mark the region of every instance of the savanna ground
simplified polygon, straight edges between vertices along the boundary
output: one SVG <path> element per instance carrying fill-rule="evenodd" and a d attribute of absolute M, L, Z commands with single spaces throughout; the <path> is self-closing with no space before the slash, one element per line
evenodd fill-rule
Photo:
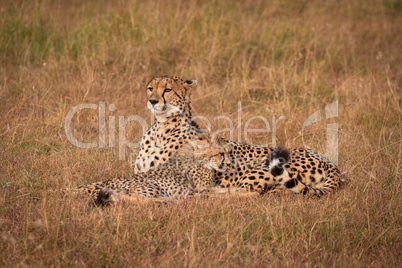
<path fill-rule="evenodd" d="M 400 1 L 289 1 L 142 1 L 10 1 L 0 1 L 0 141 L 0 266 L 87 266 L 342 266 L 400 266 L 402 261 L 401 222 L 401 83 L 402 5 Z M 320 152 L 325 152 L 327 123 L 339 123 L 339 168 L 351 182 L 345 188 L 320 199 L 309 199 L 296 195 L 274 194 L 251 198 L 190 199 L 164 205 L 122 204 L 108 209 L 92 208 L 81 198 L 60 190 L 116 176 L 134 174 L 128 159 L 132 149 L 127 149 L 125 161 L 119 160 L 117 126 L 115 147 L 84 149 L 73 146 L 66 138 L 63 119 L 74 105 L 104 101 L 117 107 L 115 112 L 107 111 L 107 115 L 120 116 L 140 115 L 150 122 L 150 114 L 145 108 L 145 84 L 153 75 L 177 75 L 186 79 L 198 79 L 199 87 L 193 94 L 194 113 L 211 119 L 213 130 L 230 127 L 224 120 L 212 120 L 217 115 L 226 115 L 233 119 L 237 141 L 237 103 L 242 102 L 242 127 L 251 116 L 260 115 L 268 118 L 286 116 L 278 125 L 276 142 L 281 145 L 303 147 L 301 128 L 306 119 L 318 109 L 325 118 L 324 106 L 339 100 L 339 116 L 307 127 L 304 134 L 305 143 Z M 98 141 L 98 111 L 84 110 L 74 117 L 74 136 L 83 141 Z M 142 134 L 141 127 L 134 122 L 128 124 L 125 135 L 130 142 L 138 141 Z M 253 133 L 252 142 L 272 144 L 272 133 Z M 265 127 L 261 120 L 254 120 L 251 128 Z"/>

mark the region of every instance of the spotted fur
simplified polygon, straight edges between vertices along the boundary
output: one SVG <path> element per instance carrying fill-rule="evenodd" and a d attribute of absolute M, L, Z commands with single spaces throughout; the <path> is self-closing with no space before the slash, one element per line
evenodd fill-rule
<path fill-rule="evenodd" d="M 227 149 L 223 147 L 219 148 L 215 148 L 211 146 L 206 147 L 205 144 L 209 144 L 211 140 L 209 133 L 200 132 L 191 145 L 187 144 L 182 147 L 180 151 L 176 153 L 165 162 L 154 169 L 144 172 L 140 172 L 131 177 L 125 178 L 115 178 L 81 187 L 78 190 L 82 193 L 90 196 L 93 204 L 104 206 L 123 200 L 130 200 L 141 201 L 153 199 L 172 199 L 182 197 L 192 196 L 196 193 L 203 192 L 210 192 L 214 185 L 215 170 L 223 171 L 223 169 L 228 163 Z"/>
<path fill-rule="evenodd" d="M 156 121 L 141 139 L 141 147 L 136 160 L 134 169 L 136 173 L 140 172 L 144 172 L 157 167 L 159 165 L 168 161 L 173 155 L 178 154 L 185 148 L 194 145 L 194 139 L 199 140 L 197 137 L 202 137 L 203 133 L 191 119 L 190 99 L 191 91 L 197 87 L 197 80 L 191 80 L 184 81 L 177 77 L 172 77 L 164 76 L 154 78 L 148 83 L 146 91 L 148 100 L 147 106 L 155 116 Z"/>
<path fill-rule="evenodd" d="M 284 163 L 270 167 L 270 156 L 279 161 L 277 156 L 284 156 L 284 150 L 274 152 L 274 149 L 238 143 L 230 140 L 218 139 L 219 143 L 228 148 L 228 163 L 225 171 L 216 171 L 214 177 L 214 183 L 219 187 L 238 189 L 242 189 L 264 193 L 274 189 L 285 189 L 297 193 L 308 194 L 320 196 L 338 188 L 342 182 L 339 169 L 332 163 L 310 149 L 290 149 L 288 157 L 284 158 Z M 156 121 L 142 138 L 140 151 L 135 164 L 135 172 L 144 172 L 155 168 L 167 162 L 171 156 L 178 153 L 189 146 L 193 146 L 193 142 L 198 136 L 202 135 L 196 124 L 192 121 L 190 104 L 191 92 L 198 84 L 195 80 L 183 80 L 177 77 L 162 76 L 153 78 L 147 85 L 147 106 L 155 116 Z M 211 142 L 208 146 L 215 146 Z"/>

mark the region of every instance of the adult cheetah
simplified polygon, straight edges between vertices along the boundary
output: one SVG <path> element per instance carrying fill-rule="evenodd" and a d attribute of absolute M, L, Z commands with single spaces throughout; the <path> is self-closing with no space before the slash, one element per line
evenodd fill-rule
<path fill-rule="evenodd" d="M 338 188 L 342 181 L 339 169 L 332 163 L 310 149 L 291 149 L 288 158 L 285 152 L 281 154 L 283 161 L 280 161 L 284 168 L 273 168 L 279 160 L 272 161 L 275 154 L 273 148 L 263 147 L 244 144 L 224 139 L 219 139 L 219 143 L 229 148 L 228 154 L 230 162 L 225 171 L 215 171 L 214 180 L 217 186 L 226 188 L 243 189 L 264 193 L 273 189 L 286 189 L 298 193 L 320 196 Z M 192 143 L 201 132 L 196 123 L 192 121 L 190 102 L 192 90 L 196 88 L 197 80 L 183 80 L 178 77 L 160 76 L 152 79 L 146 86 L 147 106 L 155 116 L 156 121 L 141 139 L 141 147 L 135 165 L 135 172 L 144 172 L 155 168 L 168 161 L 170 157 Z"/>

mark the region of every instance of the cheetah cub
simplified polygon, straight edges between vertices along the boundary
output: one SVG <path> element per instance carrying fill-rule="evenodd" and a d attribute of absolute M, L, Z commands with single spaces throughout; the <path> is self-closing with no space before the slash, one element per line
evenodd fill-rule
<path fill-rule="evenodd" d="M 115 178 L 79 187 L 78 191 L 89 196 L 94 205 L 106 206 L 122 200 L 141 202 L 170 200 L 182 197 L 192 196 L 197 193 L 205 191 L 210 191 L 214 185 L 214 181 L 215 171 L 223 172 L 228 163 L 227 148 L 211 146 L 211 136 L 206 132 L 201 134 L 189 144 L 183 147 L 167 162 L 150 171 L 135 174 L 133 177 L 125 178 Z"/>

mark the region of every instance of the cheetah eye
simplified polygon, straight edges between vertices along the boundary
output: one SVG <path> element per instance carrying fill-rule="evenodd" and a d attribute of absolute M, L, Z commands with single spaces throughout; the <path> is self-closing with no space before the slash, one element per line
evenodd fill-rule
<path fill-rule="evenodd" d="M 152 92 L 153 88 L 152 87 L 148 87 L 147 89 Z"/>
<path fill-rule="evenodd" d="M 169 92 L 173 89 L 166 88 L 165 91 L 165 92 Z"/>

